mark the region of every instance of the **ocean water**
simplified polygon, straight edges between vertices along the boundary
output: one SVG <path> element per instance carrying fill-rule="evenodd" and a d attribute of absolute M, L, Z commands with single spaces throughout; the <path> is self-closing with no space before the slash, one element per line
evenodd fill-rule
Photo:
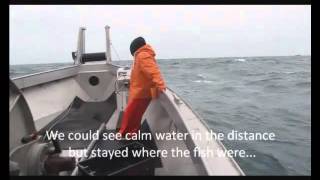
<path fill-rule="evenodd" d="M 157 60 L 161 70 L 168 86 L 176 92 L 193 107 L 214 131 L 227 133 L 232 130 L 252 132 L 274 132 L 276 136 L 274 141 L 222 141 L 228 149 L 244 149 L 250 154 L 257 155 L 251 158 L 234 158 L 247 175 L 311 175 L 311 56 L 290 56 L 286 57 L 256 57 L 224 58 L 178 59 Z M 64 64 L 59 64 L 15 65 L 10 66 L 10 76 L 14 77 L 70 65 L 71 63 Z M 113 61 L 119 65 L 130 65 L 133 61 Z"/>

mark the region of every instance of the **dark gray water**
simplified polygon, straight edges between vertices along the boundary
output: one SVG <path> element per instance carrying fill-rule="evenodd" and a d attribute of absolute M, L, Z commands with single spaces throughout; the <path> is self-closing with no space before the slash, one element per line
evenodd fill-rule
<path fill-rule="evenodd" d="M 235 158 L 246 174 L 251 175 L 311 175 L 311 56 L 291 56 L 289 57 L 261 57 L 239 58 L 214 58 L 158 60 L 160 67 L 168 86 L 185 99 L 203 118 L 212 129 L 216 132 L 228 133 L 232 130 L 254 132 L 274 132 L 276 136 L 276 141 L 223 141 L 226 147 L 232 149 L 245 149 L 248 153 L 257 155 L 253 158 Z M 10 66 L 10 76 L 14 77 L 50 69 L 66 66 L 71 64 L 24 65 L 18 65 Z M 117 61 L 113 63 L 121 65 L 131 64 L 131 61 Z"/>

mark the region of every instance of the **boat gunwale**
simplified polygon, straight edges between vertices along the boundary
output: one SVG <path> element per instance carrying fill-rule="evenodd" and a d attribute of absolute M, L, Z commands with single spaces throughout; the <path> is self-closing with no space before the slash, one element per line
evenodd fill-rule
<path fill-rule="evenodd" d="M 10 78 L 19 88 L 19 89 L 23 89 L 36 86 L 41 84 L 50 83 L 50 82 L 58 80 L 63 79 L 74 76 L 80 73 L 81 71 L 81 67 L 93 65 L 107 65 L 113 67 L 119 68 L 122 67 L 111 63 L 96 64 L 92 64 L 88 63 L 86 64 L 82 64 L 72 65 L 64 67 L 57 68 L 49 70 L 28 74 L 21 76 Z M 43 76 L 49 73 L 54 73 L 60 71 L 66 70 L 68 73 L 68 69 L 73 70 L 71 69 L 75 69 L 76 72 L 71 72 L 71 74 L 59 74 L 58 77 L 54 77 L 53 79 L 46 81 L 39 82 L 35 82 L 31 83 L 31 85 L 26 85 L 26 83 L 28 84 L 30 79 L 28 78 L 35 78 L 38 76 Z"/>
<path fill-rule="evenodd" d="M 33 73 L 20 76 L 11 78 L 13 81 L 22 79 L 34 76 L 43 74 L 52 72 L 66 69 L 78 67 L 81 65 L 70 65 L 72 66 L 68 66 L 54 69 L 44 71 Z"/>
<path fill-rule="evenodd" d="M 171 93 L 179 97 L 179 100 L 183 102 L 187 107 L 196 117 L 208 131 L 212 130 L 203 118 L 194 110 L 193 109 L 189 103 L 187 102 L 176 93 L 171 88 L 167 87 L 167 88 L 170 92 Z M 232 162 L 231 164 L 239 171 L 240 175 L 245 175 L 245 174 L 233 157 L 226 157 Z M 224 145 L 220 140 L 215 140 L 218 144 L 223 150 L 227 150 L 227 149 Z M 169 97 L 167 97 L 169 100 L 170 101 Z"/>
<path fill-rule="evenodd" d="M 72 68 L 79 67 L 83 66 L 84 64 L 75 64 L 77 65 L 73 65 L 62 67 L 49 70 L 38 72 L 24 75 L 10 78 L 12 81 L 13 79 L 13 81 L 22 79 L 27 78 L 29 77 L 38 75 L 52 72 Z M 121 66 L 110 63 L 110 64 L 107 65 L 111 65 L 119 68 L 123 66 Z M 85 64 L 87 65 L 100 65 L 98 64 Z"/>

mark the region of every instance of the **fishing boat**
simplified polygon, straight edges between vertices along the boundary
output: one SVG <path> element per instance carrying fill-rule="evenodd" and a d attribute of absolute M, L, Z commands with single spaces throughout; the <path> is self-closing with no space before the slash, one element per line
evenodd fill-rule
<path fill-rule="evenodd" d="M 106 37 L 106 51 L 97 53 L 85 53 L 85 27 L 80 27 L 78 35 L 77 50 L 71 54 L 74 64 L 67 67 L 27 75 L 10 79 L 9 99 L 10 127 L 10 136 L 9 159 L 10 174 L 23 176 L 28 175 L 102 176 L 123 175 L 245 175 L 233 157 L 210 157 L 193 155 L 177 157 L 168 156 L 164 157 L 133 157 L 132 154 L 122 158 L 115 158 L 93 157 L 89 154 L 96 149 L 113 150 L 122 150 L 126 149 L 135 150 L 143 149 L 152 150 L 171 150 L 175 148 L 193 151 L 196 147 L 199 151 L 204 149 L 221 150 L 227 150 L 220 141 L 214 140 L 192 138 L 191 134 L 196 133 L 205 137 L 211 130 L 196 112 L 182 98 L 169 88 L 156 99 L 152 100 L 143 116 L 140 132 L 149 133 L 153 138 L 149 140 L 104 140 L 100 138 L 89 140 L 73 140 L 67 139 L 61 140 L 52 138 L 48 132 L 57 132 L 66 134 L 95 132 L 109 134 L 118 130 L 121 122 L 121 118 L 127 103 L 130 84 L 130 68 L 116 65 L 112 63 L 111 54 L 110 27 L 105 25 Z M 174 133 L 187 133 L 187 137 L 182 140 L 163 140 L 155 138 L 156 133 Z M 76 152 L 74 156 L 69 155 L 71 151 Z"/>

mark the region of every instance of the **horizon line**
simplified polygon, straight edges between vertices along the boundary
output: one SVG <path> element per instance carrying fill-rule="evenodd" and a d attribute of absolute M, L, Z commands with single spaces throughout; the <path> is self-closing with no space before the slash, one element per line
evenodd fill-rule
<path fill-rule="evenodd" d="M 158 60 L 168 60 L 185 59 L 206 59 L 211 58 L 215 59 L 220 58 L 246 58 L 251 57 L 249 58 L 256 57 L 282 57 L 299 56 L 311 56 L 311 54 L 304 55 L 300 54 L 297 54 L 293 55 L 271 55 L 249 56 L 227 56 L 209 57 L 203 57 L 185 58 L 181 58 L 183 57 L 177 58 L 155 58 Z M 9 61 L 9 65 L 22 65 L 43 64 L 49 64 L 66 63 L 73 63 L 74 61 L 69 62 L 63 61 L 64 62 L 59 62 L 41 63 L 34 63 L 16 64 L 10 64 L 10 59 Z M 132 59 L 125 59 L 123 60 L 112 60 L 115 61 L 132 61 Z"/>

